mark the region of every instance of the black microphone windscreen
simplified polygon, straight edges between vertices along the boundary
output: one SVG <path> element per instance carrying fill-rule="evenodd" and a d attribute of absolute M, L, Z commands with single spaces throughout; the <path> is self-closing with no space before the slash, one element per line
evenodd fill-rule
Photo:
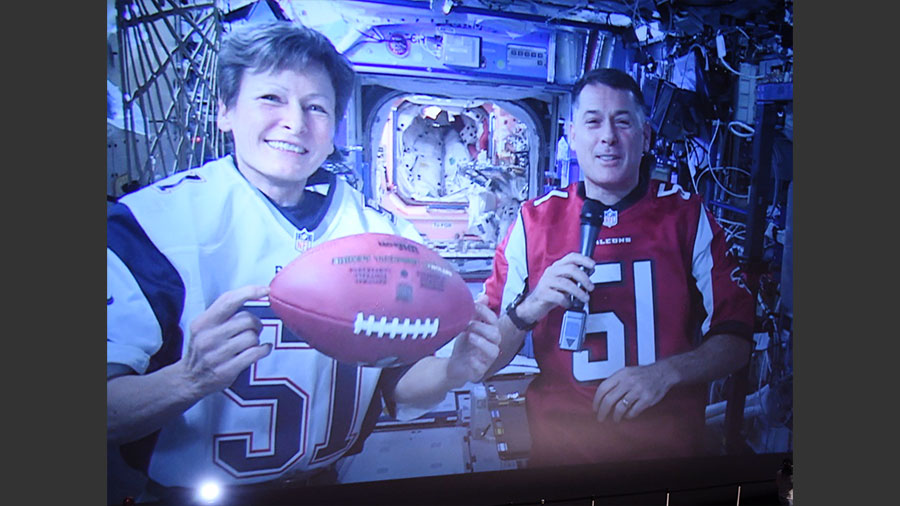
<path fill-rule="evenodd" d="M 608 207 L 596 200 L 590 199 L 585 199 L 581 213 L 581 223 L 594 225 L 599 227 L 602 224 L 603 214 Z"/>

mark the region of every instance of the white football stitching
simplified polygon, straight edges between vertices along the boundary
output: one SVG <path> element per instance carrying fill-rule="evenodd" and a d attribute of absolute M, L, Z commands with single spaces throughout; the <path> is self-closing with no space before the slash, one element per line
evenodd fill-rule
<path fill-rule="evenodd" d="M 418 337 L 424 339 L 436 336 L 439 328 L 439 318 L 432 319 L 428 318 L 423 322 L 419 318 L 412 323 L 408 317 L 401 322 L 396 317 L 389 321 L 386 316 L 378 319 L 373 315 L 365 316 L 362 312 L 358 312 L 354 324 L 354 334 L 365 333 L 368 337 L 375 333 L 379 337 L 383 337 L 386 333 L 391 340 L 398 336 L 404 341 L 407 337 L 414 340 Z"/>

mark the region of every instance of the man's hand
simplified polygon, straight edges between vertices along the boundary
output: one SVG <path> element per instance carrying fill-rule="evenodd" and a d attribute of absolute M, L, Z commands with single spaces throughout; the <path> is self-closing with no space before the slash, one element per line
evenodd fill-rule
<path fill-rule="evenodd" d="M 633 419 L 650 407 L 658 403 L 678 381 L 678 376 L 676 371 L 663 361 L 644 366 L 625 367 L 619 370 L 601 383 L 595 394 L 593 402 L 593 408 L 597 413 L 597 421 L 605 421 L 611 414 L 613 421 L 618 423 L 624 418 Z"/>
<path fill-rule="evenodd" d="M 589 294 L 595 286 L 590 280 L 588 272 L 592 272 L 596 262 L 590 258 L 573 251 L 555 262 L 544 271 L 536 287 L 518 307 L 517 314 L 526 321 L 535 322 L 543 318 L 557 306 L 569 307 L 571 296 L 586 304 L 589 300 Z"/>
<path fill-rule="evenodd" d="M 475 302 L 475 314 L 467 329 L 456 337 L 451 356 L 447 365 L 447 373 L 448 379 L 451 383 L 461 385 L 469 381 L 475 382 L 481 379 L 499 355 L 499 347 L 501 336 L 497 325 L 498 317 L 485 305 L 487 301 L 486 296 L 482 295 Z"/>
<path fill-rule="evenodd" d="M 180 364 L 186 377 L 197 390 L 198 398 L 222 390 L 232 384 L 239 373 L 271 351 L 271 344 L 260 345 L 259 340 L 262 324 L 258 317 L 246 311 L 237 311 L 249 300 L 258 299 L 268 294 L 268 287 L 251 285 L 224 293 L 211 304 L 209 308 L 196 317 L 190 324 L 190 344 Z"/>
<path fill-rule="evenodd" d="M 635 418 L 647 409 L 657 404 L 674 386 L 704 383 L 727 376 L 745 365 L 749 359 L 752 348 L 751 342 L 737 335 L 722 333 L 709 337 L 697 348 L 691 351 L 672 356 L 649 365 L 628 367 L 621 369 L 602 382 L 595 393 L 592 407 L 597 413 L 597 421 L 603 421 L 611 415 L 614 421 L 618 422 L 625 418 Z"/>

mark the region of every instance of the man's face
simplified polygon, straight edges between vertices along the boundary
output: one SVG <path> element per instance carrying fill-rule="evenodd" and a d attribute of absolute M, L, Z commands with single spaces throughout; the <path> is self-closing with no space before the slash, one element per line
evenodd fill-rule
<path fill-rule="evenodd" d="M 630 91 L 615 89 L 602 84 L 589 84 L 582 89 L 570 125 L 569 136 L 580 166 L 584 174 L 587 196 L 597 199 L 599 194 L 623 197 L 638 183 L 640 163 L 643 153 L 649 149 L 650 135 L 649 123 L 645 122 Z"/>
<path fill-rule="evenodd" d="M 335 126 L 335 92 L 328 74 L 322 65 L 312 63 L 301 72 L 290 70 L 261 73 L 253 72 L 249 69 L 244 73 L 235 103 L 230 108 L 219 103 L 218 126 L 223 132 L 231 131 L 234 137 L 235 153 L 238 168 L 251 183 L 281 204 L 295 204 L 290 199 L 301 194 L 306 180 L 334 150 L 333 137 Z"/>

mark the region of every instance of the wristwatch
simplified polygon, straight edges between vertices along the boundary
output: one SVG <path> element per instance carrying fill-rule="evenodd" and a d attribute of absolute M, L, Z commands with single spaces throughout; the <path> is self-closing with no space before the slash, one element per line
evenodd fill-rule
<path fill-rule="evenodd" d="M 525 321 L 520 317 L 518 315 L 516 311 L 518 306 L 525 300 L 528 292 L 528 287 L 526 283 L 524 290 L 506 307 L 506 313 L 509 318 L 516 327 L 518 329 L 522 331 L 527 331 L 531 330 L 536 326 L 538 322 L 529 323 Z"/>

